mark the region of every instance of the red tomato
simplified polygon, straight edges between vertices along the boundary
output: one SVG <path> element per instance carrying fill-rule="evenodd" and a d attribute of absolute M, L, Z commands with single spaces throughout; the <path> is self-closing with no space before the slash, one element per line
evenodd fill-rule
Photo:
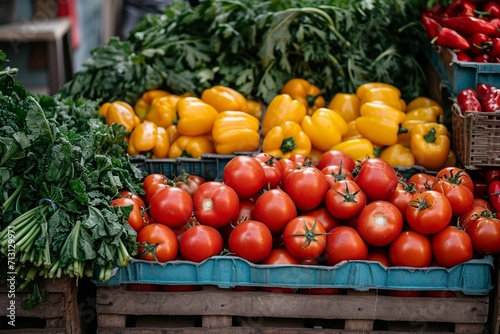
<path fill-rule="evenodd" d="M 168 183 L 168 179 L 164 174 L 158 173 L 151 173 L 153 174 L 149 174 L 144 178 L 143 183 L 143 189 L 147 194 L 148 190 L 152 184 L 159 183 Z"/>
<path fill-rule="evenodd" d="M 414 290 L 386 290 L 386 294 L 389 296 L 398 297 L 419 297 L 422 295 L 422 291 Z"/>
<path fill-rule="evenodd" d="M 248 220 L 254 220 L 254 209 L 255 203 L 249 200 L 239 200 L 239 210 L 238 214 L 234 220 L 230 223 L 218 229 L 223 237 L 223 239 L 227 240 L 230 234 L 236 225 L 237 225 L 241 222 Z"/>
<path fill-rule="evenodd" d="M 365 206 L 366 204 L 366 197 L 364 193 L 357 184 L 356 182 L 348 180 L 340 181 L 332 185 L 325 195 L 325 204 L 330 214 L 336 218 L 342 220 L 348 220 L 356 218 Z"/>
<path fill-rule="evenodd" d="M 178 241 L 176 235 L 168 226 L 161 224 L 155 224 L 157 223 L 147 225 L 137 234 L 137 241 L 139 245 L 138 250 L 139 257 L 144 260 L 152 261 L 165 262 L 170 261 L 175 259 L 178 252 Z"/>
<path fill-rule="evenodd" d="M 175 285 L 171 284 L 173 285 L 162 285 L 160 286 L 162 291 L 169 292 L 185 292 L 198 291 L 202 290 L 203 285 Z"/>
<path fill-rule="evenodd" d="M 297 209 L 291 197 L 281 189 L 277 188 L 276 189 L 272 189 L 265 192 L 259 197 L 255 203 L 254 210 L 254 215 L 255 219 L 265 224 L 273 234 L 280 234 L 283 230 L 289 221 L 297 216 Z"/>
<path fill-rule="evenodd" d="M 450 223 L 452 216 L 452 208 L 450 203 L 444 194 L 431 190 L 420 193 L 413 194 L 412 199 L 407 208 L 406 214 L 406 218 L 411 228 L 420 233 L 425 234 L 434 234 L 445 228 Z"/>
<path fill-rule="evenodd" d="M 356 165 L 355 161 L 347 154 L 344 152 L 336 150 L 330 150 L 323 153 L 318 162 L 318 169 L 322 170 L 324 168 L 330 165 L 335 165 L 342 166 L 342 169 L 348 172 L 352 172 Z"/>
<path fill-rule="evenodd" d="M 201 184 L 205 183 L 205 179 L 200 176 L 194 175 L 189 174 L 185 172 L 183 172 L 173 180 L 173 182 L 174 186 L 182 189 L 186 191 L 192 196 L 193 196 L 196 190 Z"/>
<path fill-rule="evenodd" d="M 391 264 L 387 248 L 376 249 L 370 248 L 369 251 L 368 255 L 366 259 L 368 261 L 375 261 L 387 267 L 391 266 Z"/>
<path fill-rule="evenodd" d="M 289 159 L 296 163 L 300 166 L 303 167 L 313 167 L 317 168 L 317 166 L 313 161 L 311 156 L 305 156 L 301 154 L 294 154 L 289 157 Z"/>
<path fill-rule="evenodd" d="M 436 179 L 444 179 L 451 183 L 456 184 L 460 184 L 465 186 L 468 188 L 474 193 L 474 184 L 471 177 L 465 170 L 458 167 L 450 166 L 451 167 L 446 167 L 437 172 Z"/>
<path fill-rule="evenodd" d="M 185 260 L 199 262 L 216 255 L 220 255 L 223 249 L 223 239 L 218 230 L 210 226 L 204 225 L 194 225 L 185 231 L 180 240 L 179 249 L 182 256 Z"/>
<path fill-rule="evenodd" d="M 225 184 L 235 190 L 239 198 L 243 199 L 247 199 L 253 196 L 265 187 L 266 183 L 265 174 L 264 170 L 260 162 L 253 157 L 249 156 L 240 155 L 232 158 L 226 165 L 223 170 L 222 177 Z"/>
<path fill-rule="evenodd" d="M 283 236 L 285 248 L 296 258 L 300 260 L 317 259 L 323 252 L 326 245 L 326 232 L 321 222 L 312 217 L 306 216 L 299 216 L 294 218 L 288 222 L 283 232 Z"/>
<path fill-rule="evenodd" d="M 142 208 L 146 208 L 146 206 L 142 198 L 137 194 L 135 194 L 127 190 L 120 190 L 119 192 L 123 198 L 129 198 L 133 200 Z"/>
<path fill-rule="evenodd" d="M 289 174 L 284 183 L 284 190 L 292 199 L 298 209 L 303 210 L 311 210 L 319 206 L 323 201 L 328 188 L 328 183 L 323 173 L 314 167 L 305 167 L 301 169 L 295 170 Z"/>
<path fill-rule="evenodd" d="M 343 166 L 335 165 L 329 165 L 322 169 L 321 172 L 326 175 L 325 176 L 329 185 L 329 187 L 334 183 L 340 181 L 348 179 L 354 181 L 354 177 L 351 172 L 347 172 L 341 167 Z"/>
<path fill-rule="evenodd" d="M 487 208 L 483 206 L 472 206 L 472 207 L 468 209 L 468 210 L 458 217 L 458 223 L 461 228 L 465 230 L 466 230 L 469 224 L 472 220 L 475 220 L 482 217 L 490 218 L 494 217 L 492 211 Z"/>
<path fill-rule="evenodd" d="M 132 210 L 129 215 L 127 221 L 132 228 L 138 233 L 149 221 L 149 217 L 147 213 L 138 205 L 136 201 L 130 198 L 125 197 L 121 197 L 114 200 L 109 203 L 113 206 L 132 206 Z"/>
<path fill-rule="evenodd" d="M 253 220 L 247 220 L 237 225 L 229 236 L 228 245 L 230 251 L 235 255 L 254 263 L 264 260 L 269 254 L 272 248 L 273 238 L 270 230 L 264 223 Z"/>
<path fill-rule="evenodd" d="M 297 259 L 286 250 L 281 248 L 271 250 L 269 254 L 260 264 L 274 265 L 278 264 L 283 265 L 288 264 L 293 265 L 297 265 L 301 262 Z M 272 287 L 261 287 L 262 291 L 282 293 L 293 293 L 298 289 L 294 288 Z"/>
<path fill-rule="evenodd" d="M 395 191 L 398 185 L 399 179 L 397 174 L 392 166 L 384 160 L 379 158 L 370 158 L 365 160 L 360 164 L 360 168 L 355 178 L 356 182 L 366 195 L 368 201 L 383 200 L 387 200 Z"/>
<path fill-rule="evenodd" d="M 326 232 L 328 232 L 335 227 L 336 227 L 341 225 L 338 219 L 334 217 L 330 213 L 326 207 L 321 206 L 317 208 L 316 209 L 302 212 L 301 215 L 309 216 L 314 218 L 318 220 L 323 226 Z"/>
<path fill-rule="evenodd" d="M 350 227 L 344 226 L 339 226 L 330 231 L 330 232 L 327 236 L 326 248 L 324 253 L 325 259 L 328 264 L 333 265 L 345 260 L 365 260 L 368 254 L 368 247 L 356 230 Z"/>
<path fill-rule="evenodd" d="M 174 187 L 171 187 L 160 190 L 151 200 L 150 205 L 150 213 L 156 223 L 160 223 L 173 228 L 181 226 L 189 220 L 193 212 L 193 200 L 189 194 L 184 190 Z"/>
<path fill-rule="evenodd" d="M 472 207 L 474 200 L 474 195 L 470 189 L 465 186 L 461 184 L 454 184 L 447 181 L 443 178 L 438 178 L 431 189 L 444 194 L 449 201 L 451 205 L 452 211 L 452 215 L 456 217 L 462 214 Z"/>
<path fill-rule="evenodd" d="M 362 238 L 369 244 L 375 246 L 385 246 L 389 244 L 398 236 L 402 229 L 403 223 L 402 215 L 398 208 L 391 203 L 386 201 L 375 201 L 370 203 L 363 209 L 359 215 L 357 223 L 357 229 Z"/>
<path fill-rule="evenodd" d="M 127 285 L 126 289 L 129 291 L 160 291 L 160 285 L 152 284 L 127 284 Z"/>
<path fill-rule="evenodd" d="M 283 185 L 288 175 L 293 171 L 301 168 L 297 163 L 287 158 L 283 158 L 279 160 L 279 163 L 281 167 L 282 172 L 281 185 Z"/>
<path fill-rule="evenodd" d="M 238 214 L 239 210 L 239 199 L 235 190 L 222 182 L 214 181 L 208 181 L 199 186 L 193 196 L 194 213 L 198 221 L 202 224 L 211 226 L 215 228 L 219 228 L 228 224 L 234 220 Z"/>
<path fill-rule="evenodd" d="M 265 175 L 265 189 L 271 189 L 275 188 L 280 185 L 283 173 L 282 172 L 282 167 L 277 158 L 271 155 L 262 152 L 256 155 L 255 158 L 256 160 L 260 161 L 263 167 Z"/>
<path fill-rule="evenodd" d="M 166 188 L 170 188 L 172 186 L 166 183 L 158 182 L 156 183 L 151 184 L 146 192 L 145 196 L 146 200 L 147 203 L 150 204 L 155 194 L 162 190 Z"/>
<path fill-rule="evenodd" d="M 439 264 L 444 267 L 451 267 L 467 261 L 471 260 L 473 255 L 473 248 L 471 239 L 465 231 L 453 226 L 448 226 L 433 236 L 432 241 L 432 248 L 434 257 Z"/>
<path fill-rule="evenodd" d="M 415 174 L 414 174 L 408 179 L 406 183 L 409 185 L 414 184 L 414 188 L 418 191 L 421 192 L 428 190 L 432 190 L 431 189 L 433 185 L 437 178 L 433 175 L 425 173 L 417 173 Z"/>
<path fill-rule="evenodd" d="M 467 226 L 466 232 L 470 236 L 474 250 L 480 254 L 487 254 L 491 255 L 500 253 L 500 220 L 496 218 L 481 217 L 471 221 Z"/>
<path fill-rule="evenodd" d="M 474 200 L 473 207 L 479 207 L 487 209 L 491 211 L 492 209 L 492 207 L 489 201 L 485 200 L 486 199 L 481 199 L 475 198 Z"/>
<path fill-rule="evenodd" d="M 417 191 L 411 186 L 407 186 L 405 185 L 401 188 L 397 188 L 393 193 L 387 200 L 389 202 L 396 206 L 402 215 L 403 221 L 406 221 L 406 210 L 408 205 L 411 200 L 413 195 Z"/>
<path fill-rule="evenodd" d="M 431 262 L 432 258 L 432 247 L 431 242 L 428 237 L 420 233 L 413 231 L 404 231 L 392 242 L 389 248 L 389 253 L 390 261 L 393 266 L 423 267 L 427 267 Z"/>
<path fill-rule="evenodd" d="M 303 288 L 298 291 L 302 294 L 311 295 L 339 295 L 343 294 L 343 289 L 337 288 Z"/>

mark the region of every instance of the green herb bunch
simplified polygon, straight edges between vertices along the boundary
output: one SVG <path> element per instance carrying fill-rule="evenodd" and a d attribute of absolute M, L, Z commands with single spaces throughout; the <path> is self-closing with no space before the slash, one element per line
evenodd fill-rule
<path fill-rule="evenodd" d="M 119 196 L 119 190 L 125 188 L 141 194 L 142 173 L 128 160 L 124 138 L 128 134 L 123 126 L 116 124 L 108 126 L 98 117 L 98 103 L 81 98 L 63 98 L 31 94 L 15 78 L 16 69 L 7 68 L 0 71 L 0 246 L 2 274 L 15 271 L 20 290 L 40 281 L 36 278 L 55 278 L 64 275 L 75 277 L 92 276 L 95 271 L 101 271 L 104 280 L 114 265 L 125 265 L 137 251 L 136 233 L 126 221 L 132 207 L 114 207 L 110 205 L 111 200 Z M 43 296 L 34 295 L 25 306 L 29 308 L 35 305 Z"/>
<path fill-rule="evenodd" d="M 425 86 L 425 76 L 419 64 L 423 43 L 427 42 L 419 20 L 421 11 L 428 4 L 421 0 L 335 0 L 324 1 L 302 0 L 274 0 L 268 1 L 246 0 L 204 0 L 192 8 L 184 2 L 175 2 L 166 8 L 163 15 L 146 15 L 123 42 L 115 38 L 93 50 L 90 58 L 84 65 L 84 70 L 76 74 L 75 78 L 64 86 L 60 92 L 65 96 L 81 96 L 102 101 L 123 100 L 133 104 L 143 91 L 155 88 L 164 88 L 178 94 L 188 92 L 199 94 L 206 88 L 216 84 L 228 85 L 245 95 L 268 103 L 286 81 L 294 77 L 302 77 L 323 88 L 328 98 L 339 92 L 354 92 L 357 86 L 365 82 L 378 81 L 394 84 L 401 89 L 404 98 L 409 99 L 421 95 Z"/>

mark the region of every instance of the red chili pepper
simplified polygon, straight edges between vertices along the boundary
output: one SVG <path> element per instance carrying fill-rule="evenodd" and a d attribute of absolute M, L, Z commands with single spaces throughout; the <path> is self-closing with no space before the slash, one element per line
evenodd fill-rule
<path fill-rule="evenodd" d="M 445 12 L 449 17 L 453 17 L 457 16 L 460 11 L 462 10 L 462 6 L 464 2 L 464 0 L 453 0 L 447 7 L 445 11 Z"/>
<path fill-rule="evenodd" d="M 441 28 L 441 24 L 437 21 L 428 15 L 422 13 L 421 20 L 424 25 L 427 35 L 431 41 L 433 39 L 438 35 L 438 29 Z"/>
<path fill-rule="evenodd" d="M 487 198 L 488 186 L 490 184 L 486 182 L 482 179 L 473 176 L 472 178 L 473 186 L 474 184 L 473 190 L 474 198 L 483 199 Z"/>
<path fill-rule="evenodd" d="M 496 88 L 495 86 L 488 84 L 480 83 L 476 85 L 476 89 L 475 89 L 477 96 L 477 97 L 481 103 L 483 101 L 487 93 L 489 93 L 492 89 Z"/>
<path fill-rule="evenodd" d="M 494 18 L 489 21 L 489 22 L 497 29 L 495 34 L 491 35 L 491 37 L 500 37 L 500 18 Z"/>
<path fill-rule="evenodd" d="M 476 33 L 482 33 L 491 36 L 495 34 L 497 30 L 496 27 L 491 24 L 487 21 L 476 17 L 468 16 L 462 16 L 460 17 L 452 17 L 444 20 L 443 25 L 448 28 L 454 30 L 460 34 L 467 37 L 472 35 Z"/>
<path fill-rule="evenodd" d="M 457 102 L 459 106 L 462 111 L 475 111 L 479 112 L 482 111 L 481 103 L 479 101 L 475 90 L 471 88 L 470 88 L 460 91 L 457 95 Z"/>
<path fill-rule="evenodd" d="M 462 51 L 458 51 L 457 53 L 456 51 L 456 56 L 458 61 L 466 62 L 470 62 L 471 61 L 471 57 L 467 53 Z"/>
<path fill-rule="evenodd" d="M 492 44 L 491 48 L 487 53 L 490 57 L 497 58 L 495 57 L 500 57 L 500 38 L 498 37 L 494 37 L 496 38 L 492 38 Z"/>
<path fill-rule="evenodd" d="M 500 168 L 489 168 L 484 172 L 483 177 L 483 179 L 489 184 L 493 182 L 494 181 L 500 181 Z"/>
<path fill-rule="evenodd" d="M 476 5 L 473 4 L 473 3 L 466 1 L 465 0 L 462 4 L 460 12 L 459 11 L 458 16 L 476 16 L 475 9 L 476 11 Z"/>
<path fill-rule="evenodd" d="M 438 35 L 430 42 L 433 44 L 438 45 L 443 47 L 447 47 L 452 49 L 465 50 L 469 49 L 469 44 L 465 38 L 454 30 L 445 27 L 441 27 L 438 31 Z"/>
<path fill-rule="evenodd" d="M 487 54 L 479 54 L 481 55 L 474 56 L 471 61 L 471 62 L 482 63 L 488 63 L 492 62 L 492 58 Z"/>
<path fill-rule="evenodd" d="M 471 55 L 479 55 L 487 53 L 492 47 L 493 43 L 490 37 L 482 33 L 476 33 L 471 36 L 468 40 L 470 47 L 468 51 Z"/>
<path fill-rule="evenodd" d="M 489 184 L 488 189 L 488 194 L 490 202 L 493 208 L 497 213 L 500 212 L 500 181 L 494 181 Z"/>
<path fill-rule="evenodd" d="M 482 107 L 483 111 L 488 112 L 494 112 L 498 110 L 500 110 L 500 89 L 499 89 L 495 87 L 486 93 L 483 100 L 481 102 Z"/>

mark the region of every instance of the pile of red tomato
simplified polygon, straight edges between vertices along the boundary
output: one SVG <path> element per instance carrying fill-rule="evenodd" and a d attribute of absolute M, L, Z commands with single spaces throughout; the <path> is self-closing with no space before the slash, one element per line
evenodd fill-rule
<path fill-rule="evenodd" d="M 134 208 L 128 222 L 137 232 L 139 247 L 138 258 L 162 262 L 180 259 L 199 262 L 216 255 L 227 254 L 238 256 L 254 263 L 265 264 L 305 264 L 334 265 L 345 260 L 370 260 L 379 261 L 386 266 L 426 267 L 432 265 L 450 267 L 484 254 L 500 253 L 500 222 L 496 217 L 489 201 L 474 198 L 474 186 L 469 173 L 457 167 L 447 167 L 435 174 L 417 173 L 405 180 L 391 165 L 379 158 L 370 158 L 357 163 L 344 153 L 332 150 L 324 153 L 316 164 L 301 156 L 294 156 L 289 159 L 277 159 L 264 153 L 253 156 L 236 156 L 228 162 L 223 171 L 223 181 L 206 181 L 199 176 L 184 174 L 172 180 L 161 174 L 149 174 L 144 180 L 145 197 L 124 192 L 117 205 L 134 202 Z"/>

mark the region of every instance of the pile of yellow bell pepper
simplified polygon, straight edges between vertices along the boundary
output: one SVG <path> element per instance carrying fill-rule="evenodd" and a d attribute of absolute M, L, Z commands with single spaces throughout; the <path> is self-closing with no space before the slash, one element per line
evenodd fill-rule
<path fill-rule="evenodd" d="M 144 154 L 152 158 L 200 157 L 206 153 L 228 154 L 257 151 L 261 147 L 262 151 L 283 158 L 296 154 L 320 156 L 324 152 L 331 149 L 344 151 L 357 161 L 370 157 L 380 157 L 394 166 L 408 166 L 419 165 L 431 170 L 438 170 L 443 167 L 455 165 L 456 159 L 450 145 L 449 133 L 443 124 L 443 109 L 438 103 L 427 97 L 418 97 L 407 104 L 401 97 L 401 91 L 393 85 L 377 82 L 371 82 L 358 86 L 355 93 L 337 93 L 327 104 L 320 88 L 301 78 L 293 78 L 284 84 L 281 90 L 270 102 L 265 111 L 262 103 L 249 99 L 230 87 L 214 86 L 205 90 L 199 98 L 191 94 L 177 95 L 161 90 L 146 91 L 133 107 L 121 101 L 105 103 L 98 112 L 105 117 L 108 124 L 115 122 L 123 124 L 130 133 L 128 151 L 130 155 Z"/>

